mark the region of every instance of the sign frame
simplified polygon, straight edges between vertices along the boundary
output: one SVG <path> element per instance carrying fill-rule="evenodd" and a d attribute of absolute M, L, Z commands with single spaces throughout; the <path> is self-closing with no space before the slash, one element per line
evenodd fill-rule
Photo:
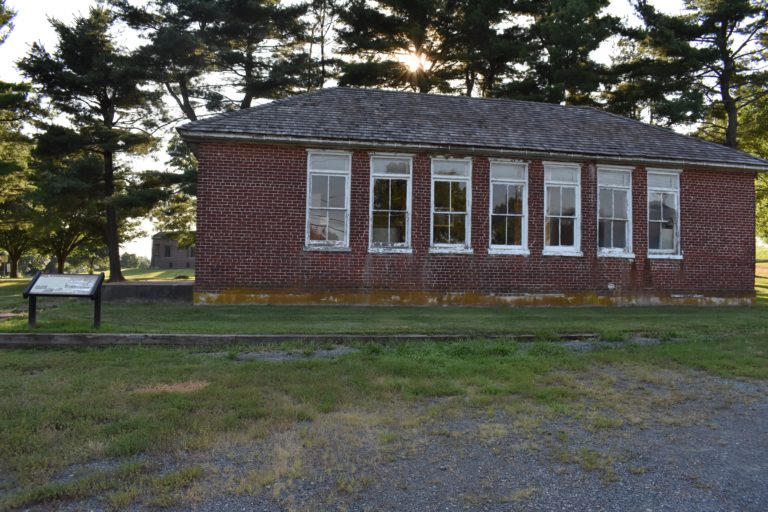
<path fill-rule="evenodd" d="M 93 328 L 99 328 L 101 323 L 101 307 L 102 297 L 101 290 L 104 279 L 104 272 L 96 276 L 89 274 L 44 274 L 38 271 L 23 293 L 23 297 L 29 301 L 29 305 L 28 324 L 29 328 L 35 328 L 37 324 L 37 313 L 36 309 L 37 303 L 37 297 L 65 297 L 90 298 L 94 305 L 94 311 Z M 95 277 L 94 283 L 91 288 L 87 293 L 55 293 L 35 292 L 34 289 L 37 282 L 43 276 L 49 276 L 58 278 L 75 277 L 87 277 L 91 278 Z"/>

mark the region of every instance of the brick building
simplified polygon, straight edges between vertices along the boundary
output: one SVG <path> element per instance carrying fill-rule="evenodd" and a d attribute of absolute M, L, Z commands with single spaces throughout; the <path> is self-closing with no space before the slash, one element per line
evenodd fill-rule
<path fill-rule="evenodd" d="M 177 240 L 173 238 L 172 233 L 160 232 L 152 236 L 152 253 L 150 267 L 156 269 L 183 268 L 195 269 L 195 246 L 183 247 L 179 247 Z"/>
<path fill-rule="evenodd" d="M 754 180 L 756 172 L 768 170 L 768 162 L 722 146 L 590 108 L 517 101 L 337 88 L 310 93 L 188 124 L 178 130 L 199 159 L 197 235 L 196 301 L 203 303 L 336 303 L 470 304 L 489 303 L 536 304 L 718 302 L 748 303 L 754 295 Z"/>

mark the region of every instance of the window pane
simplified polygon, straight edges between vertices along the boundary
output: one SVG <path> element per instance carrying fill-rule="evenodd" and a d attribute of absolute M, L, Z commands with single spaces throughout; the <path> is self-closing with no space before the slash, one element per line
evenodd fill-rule
<path fill-rule="evenodd" d="M 394 179 L 390 181 L 391 195 L 390 209 L 404 211 L 407 209 L 407 180 L 398 180 Z"/>
<path fill-rule="evenodd" d="M 466 236 L 465 215 L 461 214 L 451 214 L 451 243 L 460 244 L 465 243 Z"/>
<path fill-rule="evenodd" d="M 466 188 L 467 186 L 465 182 L 451 182 L 451 211 L 466 212 Z"/>
<path fill-rule="evenodd" d="M 666 223 L 660 223 L 661 229 L 661 248 L 665 250 L 671 250 L 675 249 L 675 236 L 674 224 L 670 222 Z"/>
<path fill-rule="evenodd" d="M 339 176 L 329 176 L 329 206 L 335 208 L 345 208 L 346 205 L 345 200 L 346 178 Z"/>
<path fill-rule="evenodd" d="M 316 208 L 328 206 L 328 177 L 321 175 L 311 175 L 311 201 L 310 206 Z"/>
<path fill-rule="evenodd" d="M 390 182 L 386 179 L 374 179 L 373 196 L 373 210 L 384 210 L 389 209 L 389 190 Z"/>
<path fill-rule="evenodd" d="M 441 181 L 436 181 L 434 184 L 434 209 L 437 211 L 450 211 L 450 188 L 451 182 Z"/>
<path fill-rule="evenodd" d="M 613 242 L 612 247 L 617 248 L 624 249 L 626 246 L 626 221 L 619 221 L 613 221 Z"/>
<path fill-rule="evenodd" d="M 522 217 L 507 217 L 507 245 L 522 245 Z"/>
<path fill-rule="evenodd" d="M 493 215 L 491 219 L 491 243 L 494 245 L 506 245 L 506 220 L 505 216 Z"/>
<path fill-rule="evenodd" d="M 523 195 L 524 185 L 510 185 L 507 190 L 508 200 L 508 213 L 515 214 L 522 214 L 523 210 Z"/>
<path fill-rule="evenodd" d="M 345 235 L 344 237 L 346 226 L 346 212 L 337 210 L 328 210 L 328 241 L 344 241 Z"/>
<path fill-rule="evenodd" d="M 326 210 L 322 210 L 310 209 L 310 240 L 319 241 L 326 241 L 326 224 L 327 226 Z"/>
<path fill-rule="evenodd" d="M 562 187 L 562 215 L 567 216 L 573 216 L 576 214 L 575 195 L 575 189 L 570 187 Z"/>
<path fill-rule="evenodd" d="M 390 216 L 389 243 L 392 244 L 404 244 L 406 241 L 406 213 L 392 213 Z"/>
<path fill-rule="evenodd" d="M 577 183 L 578 170 L 573 167 L 547 166 L 545 169 L 545 177 L 546 181 L 554 181 L 570 183 Z"/>
<path fill-rule="evenodd" d="M 372 242 L 376 244 L 388 244 L 389 242 L 388 236 L 389 222 L 389 217 L 387 213 L 373 213 L 373 223 L 371 237 L 372 235 Z"/>
<path fill-rule="evenodd" d="M 599 172 L 598 178 L 598 182 L 600 185 L 629 186 L 630 182 L 630 172 L 614 171 L 606 171 L 604 170 Z"/>
<path fill-rule="evenodd" d="M 663 199 L 662 220 L 672 222 L 676 221 L 677 216 L 676 209 L 676 196 L 673 194 L 663 194 Z"/>
<path fill-rule="evenodd" d="M 649 211 L 649 219 L 654 221 L 661 220 L 662 216 L 661 214 L 662 194 L 656 193 L 650 194 Z"/>
<path fill-rule="evenodd" d="M 470 169 L 469 162 L 465 161 L 445 160 L 434 160 L 433 165 L 434 175 L 451 176 L 464 176 L 468 177 L 470 174 Z"/>
<path fill-rule="evenodd" d="M 514 164 L 492 163 L 491 166 L 491 179 L 525 180 L 525 164 Z"/>
<path fill-rule="evenodd" d="M 450 215 L 446 214 L 435 214 L 433 224 L 433 239 L 434 243 L 449 243 L 450 240 L 449 235 Z"/>
<path fill-rule="evenodd" d="M 373 172 L 377 174 L 410 174 L 410 161 L 406 159 L 375 158 L 374 158 L 373 161 Z"/>
<path fill-rule="evenodd" d="M 612 247 L 611 240 L 611 220 L 600 220 L 598 224 L 598 246 L 602 248 L 608 248 Z"/>
<path fill-rule="evenodd" d="M 497 184 L 493 184 L 492 189 L 492 203 L 493 213 L 500 213 L 502 214 L 507 213 L 507 197 L 506 199 L 507 188 L 505 185 Z"/>
<path fill-rule="evenodd" d="M 560 220 L 560 245 L 565 246 L 574 246 L 574 220 L 572 219 L 564 218 Z"/>
<path fill-rule="evenodd" d="M 627 190 L 613 190 L 613 196 L 614 206 L 613 217 L 619 219 L 628 219 L 627 212 Z"/>
<path fill-rule="evenodd" d="M 310 170 L 328 170 L 345 171 L 348 169 L 349 161 L 349 157 L 345 155 L 334 155 L 310 154 Z"/>
<path fill-rule="evenodd" d="M 660 223 L 656 222 L 651 222 L 649 225 L 649 239 L 648 241 L 649 245 L 649 249 L 653 250 L 657 250 L 661 249 L 660 244 Z"/>
<path fill-rule="evenodd" d="M 547 210 L 546 214 L 553 216 L 559 216 L 561 211 L 560 204 L 560 187 L 547 187 Z"/>
<path fill-rule="evenodd" d="M 657 187 L 674 189 L 678 189 L 678 176 L 675 174 L 668 174 L 648 173 L 648 186 L 654 188 L 652 187 Z"/>
<path fill-rule="evenodd" d="M 613 197 L 611 189 L 603 188 L 599 188 L 599 218 L 613 218 Z"/>
<path fill-rule="evenodd" d="M 559 220 L 558 218 L 546 218 L 545 235 L 546 240 L 544 244 L 551 246 L 555 246 L 560 245 Z"/>

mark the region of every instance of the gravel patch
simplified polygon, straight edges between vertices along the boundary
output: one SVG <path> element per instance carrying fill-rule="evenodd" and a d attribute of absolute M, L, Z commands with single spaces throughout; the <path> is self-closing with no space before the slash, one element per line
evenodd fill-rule
<path fill-rule="evenodd" d="M 347 410 L 328 413 L 259 439 L 234 439 L 204 453 L 180 454 L 151 463 L 166 470 L 199 463 L 204 469 L 204 479 L 178 495 L 178 505 L 165 510 L 236 511 L 333 510 L 366 511 L 640 511 L 701 512 L 729 511 L 760 512 L 768 509 L 768 383 L 718 378 L 701 372 L 681 372 L 628 365 L 617 365 L 580 373 L 564 373 L 555 376 L 579 391 L 579 398 L 566 413 L 537 403 L 524 410 L 514 401 L 487 407 L 470 406 L 462 396 L 394 404 L 380 404 L 381 410 Z M 103 497 L 56 508 L 66 510 L 108 510 Z M 302 353 L 270 352 L 276 357 L 311 357 Z M 337 354 L 348 346 L 315 352 Z M 139 504 L 129 510 L 150 510 L 152 506 Z"/>

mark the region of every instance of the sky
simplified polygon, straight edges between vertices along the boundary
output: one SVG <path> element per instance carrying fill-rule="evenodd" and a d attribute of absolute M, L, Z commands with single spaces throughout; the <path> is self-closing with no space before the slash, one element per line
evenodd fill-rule
<path fill-rule="evenodd" d="M 54 47 L 56 40 L 55 34 L 47 19 L 53 18 L 69 23 L 77 14 L 85 14 L 89 7 L 96 4 L 96 0 L 7 0 L 6 5 L 18 13 L 14 21 L 15 28 L 6 41 L 0 48 L 0 80 L 9 82 L 20 81 L 22 78 L 15 66 L 15 62 L 24 56 L 34 42 L 39 42 L 51 51 Z M 145 222 L 142 227 L 148 235 L 123 245 L 123 251 L 150 257 L 152 223 Z M 611 15 L 632 19 L 632 10 L 628 0 L 611 0 L 608 10 Z M 652 0 L 651 3 L 661 10 L 670 13 L 680 12 L 683 6 L 682 0 Z M 594 58 L 608 62 L 612 48 L 605 44 Z M 147 167 L 157 166 L 157 161 L 148 160 L 139 164 Z M 125 46 L 131 46 L 134 41 L 124 41 Z"/>

